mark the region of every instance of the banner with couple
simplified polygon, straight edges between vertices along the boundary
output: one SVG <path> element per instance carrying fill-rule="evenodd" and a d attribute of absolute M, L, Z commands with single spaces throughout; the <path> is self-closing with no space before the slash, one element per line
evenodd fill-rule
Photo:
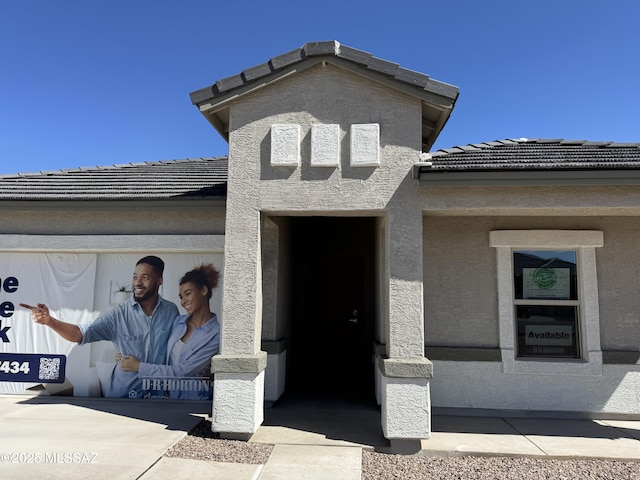
<path fill-rule="evenodd" d="M 81 345 L 65 340 L 49 327 L 35 323 L 30 310 L 20 307 L 21 302 L 31 305 L 42 303 L 48 306 L 52 317 L 77 325 L 89 324 L 101 313 L 131 299 L 131 279 L 136 262 L 146 254 L 116 253 L 76 253 L 0 252 L 0 394 L 39 394 L 44 395 L 107 396 L 106 386 L 116 364 L 116 349 L 110 341 L 102 341 Z M 197 400 L 211 399 L 212 381 L 211 376 L 181 377 L 173 375 L 145 377 L 141 375 L 137 398 L 175 399 L 182 398 Z M 181 315 L 185 314 L 178 296 L 180 277 L 196 266 L 210 263 L 222 271 L 223 253 L 177 253 L 147 252 L 161 257 L 165 265 L 160 295 L 176 305 Z M 210 307 L 221 323 L 222 290 L 219 286 L 211 291 Z"/>

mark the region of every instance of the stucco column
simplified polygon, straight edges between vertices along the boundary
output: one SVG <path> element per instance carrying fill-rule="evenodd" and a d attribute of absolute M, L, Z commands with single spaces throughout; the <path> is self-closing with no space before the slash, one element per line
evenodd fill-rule
<path fill-rule="evenodd" d="M 283 325 L 285 321 L 282 311 L 287 308 L 281 300 L 289 295 L 288 278 L 286 273 L 291 269 L 286 259 L 287 253 L 281 252 L 281 243 L 286 242 L 287 234 L 286 226 L 281 232 L 282 224 L 288 224 L 281 219 L 277 221 L 265 215 L 263 219 L 262 238 L 262 250 L 263 254 L 262 269 L 263 280 L 262 329 L 262 348 L 267 354 L 267 366 L 265 372 L 265 404 L 269 405 L 278 400 L 285 390 L 287 342 L 283 332 Z"/>
<path fill-rule="evenodd" d="M 226 223 L 223 316 L 221 327 L 221 352 L 212 359 L 212 371 L 214 375 L 214 388 L 212 422 L 212 430 L 221 434 L 225 438 L 248 439 L 257 429 L 263 421 L 264 381 L 266 362 L 266 354 L 260 351 L 262 294 L 261 281 L 260 212 L 238 195 L 230 192 L 227 205 L 227 219 Z"/>
<path fill-rule="evenodd" d="M 385 437 L 389 439 L 396 450 L 418 450 L 421 446 L 419 440 L 431 436 L 429 383 L 432 376 L 432 364 L 424 356 L 423 262 L 421 210 L 409 202 L 403 202 L 391 210 L 388 218 L 387 239 L 388 300 L 389 314 L 386 331 L 386 358 L 379 359 L 378 363 L 381 385 L 382 426 Z"/>

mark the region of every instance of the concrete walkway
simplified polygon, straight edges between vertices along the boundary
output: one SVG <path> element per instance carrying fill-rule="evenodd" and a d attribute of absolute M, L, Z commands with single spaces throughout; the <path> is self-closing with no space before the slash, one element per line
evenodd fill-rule
<path fill-rule="evenodd" d="M 0 478 L 14 480 L 39 478 L 108 480 L 203 479 L 264 480 L 298 478 L 343 480 L 360 479 L 362 449 L 384 451 L 388 445 L 381 432 L 379 411 L 374 408 L 326 410 L 314 408 L 277 408 L 266 410 L 265 421 L 251 441 L 276 445 L 265 465 L 232 464 L 164 457 L 165 452 L 208 414 L 210 405 L 206 403 L 137 401 L 62 397 L 34 397 L 0 394 Z M 521 417 L 444 415 L 436 413 L 433 418 L 433 438 L 422 442 L 423 449 L 419 454 L 441 456 L 462 455 L 519 456 L 557 458 L 595 458 L 640 461 L 640 420 L 609 420 L 545 419 Z"/>

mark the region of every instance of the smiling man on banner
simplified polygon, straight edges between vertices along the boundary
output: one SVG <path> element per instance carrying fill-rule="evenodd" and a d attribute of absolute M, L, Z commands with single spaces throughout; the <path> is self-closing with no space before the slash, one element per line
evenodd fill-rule
<path fill-rule="evenodd" d="M 33 319 L 36 323 L 47 325 L 64 339 L 81 344 L 107 340 L 111 341 L 118 352 L 140 358 L 146 362 L 160 364 L 165 363 L 168 338 L 170 334 L 173 321 L 178 315 L 178 310 L 175 304 L 159 296 L 159 289 L 163 282 L 164 262 L 157 256 L 146 256 L 138 261 L 133 274 L 132 283 L 133 297 L 123 303 L 102 313 L 90 324 L 77 325 L 58 320 L 50 315 L 48 307 L 40 302 L 36 307 L 21 303 L 20 305 L 31 310 Z M 108 397 L 119 397 L 142 398 L 142 385 L 137 372 L 127 372 L 117 367 L 115 360 L 109 381 L 103 394 Z"/>

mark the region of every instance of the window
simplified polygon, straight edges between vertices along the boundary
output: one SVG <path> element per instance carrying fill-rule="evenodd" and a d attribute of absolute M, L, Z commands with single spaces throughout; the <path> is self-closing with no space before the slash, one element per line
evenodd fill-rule
<path fill-rule="evenodd" d="M 579 305 L 577 283 L 577 254 L 576 250 L 552 251 L 543 251 L 513 250 L 515 327 L 517 339 L 516 346 L 516 358 L 580 358 Z"/>
<path fill-rule="evenodd" d="M 596 270 L 595 248 L 603 246 L 603 233 L 598 231 L 546 230 L 503 230 L 490 232 L 490 245 L 497 250 L 500 344 L 504 373 L 601 375 L 602 357 L 600 345 L 598 294 Z"/>

